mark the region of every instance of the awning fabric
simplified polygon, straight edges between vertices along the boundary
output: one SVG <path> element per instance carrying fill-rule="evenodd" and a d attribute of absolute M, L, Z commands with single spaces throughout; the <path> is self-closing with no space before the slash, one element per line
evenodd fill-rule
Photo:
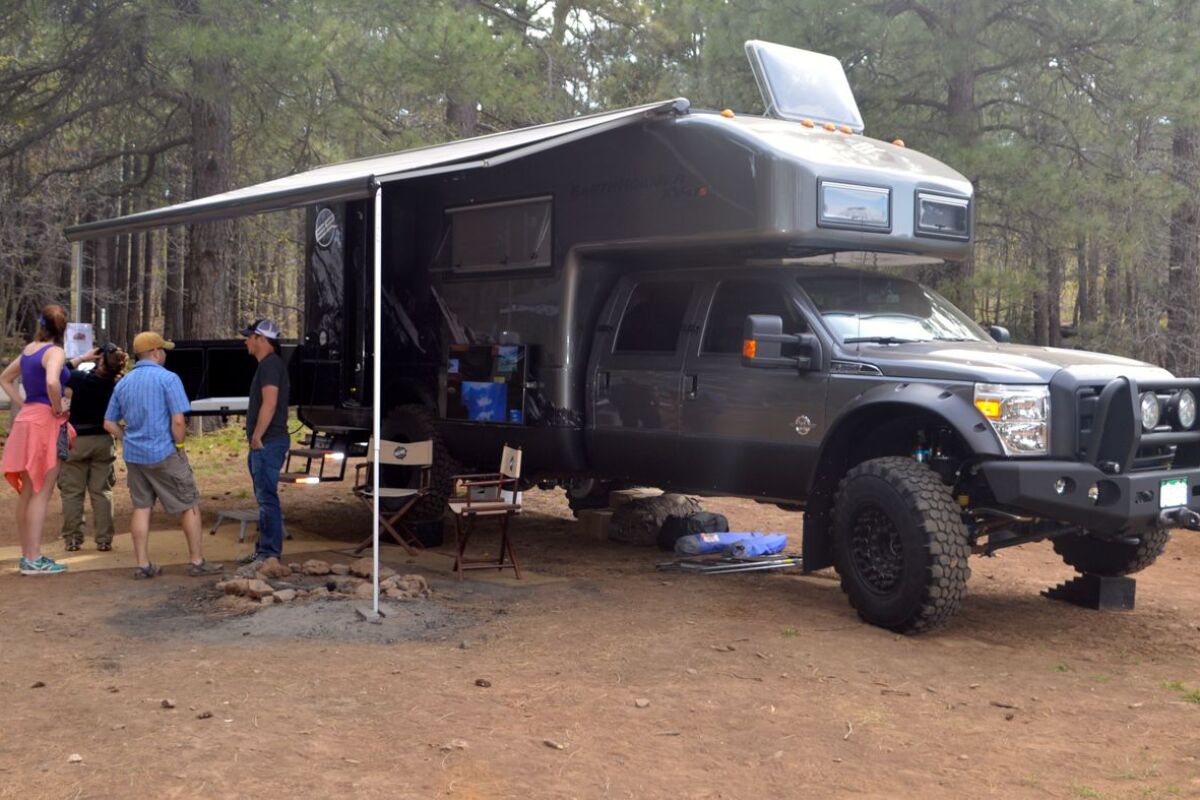
<path fill-rule="evenodd" d="M 688 104 L 683 98 L 542 125 L 320 167 L 306 172 L 187 202 L 107 220 L 89 222 L 65 228 L 64 233 L 69 241 L 94 239 L 180 224 L 218 220 L 304 206 L 319 202 L 333 202 L 370 197 L 375 183 L 415 176 L 440 168 L 488 167 L 488 159 L 504 154 L 510 158 L 527 148 L 531 150 L 554 145 L 554 140 L 568 141 L 632 122 L 650 115 L 686 111 Z"/>

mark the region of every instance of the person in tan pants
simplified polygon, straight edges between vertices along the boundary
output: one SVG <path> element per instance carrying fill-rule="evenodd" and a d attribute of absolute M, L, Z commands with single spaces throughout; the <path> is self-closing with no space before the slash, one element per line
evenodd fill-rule
<path fill-rule="evenodd" d="M 103 417 L 116 384 L 124 370 L 127 358 L 123 350 L 108 344 L 102 350 L 94 350 L 80 359 L 72 359 L 71 367 L 75 367 L 78 361 L 96 360 L 96 367 L 89 372 L 73 369 L 69 383 L 72 394 L 70 421 L 78 433 L 68 458 L 61 466 L 58 481 L 63 507 L 63 538 L 68 551 L 79 551 L 84 539 L 84 495 L 90 493 L 96 546 L 99 551 L 111 551 L 114 533 L 112 488 L 115 484 L 116 445 L 113 438 L 103 427 Z"/>

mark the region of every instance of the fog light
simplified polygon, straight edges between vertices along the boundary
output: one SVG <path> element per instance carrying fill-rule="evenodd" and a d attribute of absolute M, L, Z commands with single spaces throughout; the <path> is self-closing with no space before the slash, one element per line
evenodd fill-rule
<path fill-rule="evenodd" d="M 1074 487 L 1073 481 L 1067 477 L 1062 477 L 1055 482 L 1054 487 L 1056 493 L 1060 495 L 1064 495 L 1072 491 Z"/>
<path fill-rule="evenodd" d="M 1100 496 L 1100 492 L 1098 484 L 1092 484 L 1087 491 L 1087 496 L 1093 503 L 1098 502 Z"/>
<path fill-rule="evenodd" d="M 1145 391 L 1140 396 L 1140 411 L 1142 426 L 1144 431 L 1151 431 L 1158 425 L 1160 418 L 1160 409 L 1158 397 L 1153 391 Z"/>
<path fill-rule="evenodd" d="M 1184 430 L 1191 429 L 1197 420 L 1197 400 L 1194 394 L 1187 388 L 1172 397 L 1169 406 L 1175 425 Z"/>

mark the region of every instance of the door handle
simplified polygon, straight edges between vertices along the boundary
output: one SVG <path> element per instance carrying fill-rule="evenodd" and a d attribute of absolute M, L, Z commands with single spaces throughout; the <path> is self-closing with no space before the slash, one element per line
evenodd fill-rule
<path fill-rule="evenodd" d="M 609 390 L 611 373 L 607 371 L 602 371 L 597 373 L 597 392 L 598 396 L 607 396 Z"/>
<path fill-rule="evenodd" d="M 686 395 L 688 399 L 696 399 L 698 395 L 698 374 L 685 375 L 686 389 Z"/>

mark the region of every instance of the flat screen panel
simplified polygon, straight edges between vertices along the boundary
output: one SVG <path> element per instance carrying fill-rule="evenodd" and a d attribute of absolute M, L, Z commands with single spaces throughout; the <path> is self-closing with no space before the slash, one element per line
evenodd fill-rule
<path fill-rule="evenodd" d="M 525 389 L 527 374 L 527 348 L 522 345 L 452 345 L 449 350 L 446 368 L 446 418 L 488 423 L 524 424 L 525 419 Z"/>

